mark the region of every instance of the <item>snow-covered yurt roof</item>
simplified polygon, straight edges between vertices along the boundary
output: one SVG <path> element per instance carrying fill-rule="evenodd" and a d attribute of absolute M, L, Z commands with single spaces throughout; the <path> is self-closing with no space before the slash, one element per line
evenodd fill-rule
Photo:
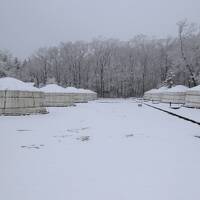
<path fill-rule="evenodd" d="M 29 84 L 26 84 L 26 83 L 14 78 L 8 77 L 3 77 L 5 78 L 0 78 L 0 90 L 5 90 L 20 91 L 40 91 L 40 90 L 34 87 Z"/>
<path fill-rule="evenodd" d="M 192 88 L 188 89 L 191 91 L 199 91 L 200 93 L 200 85 L 196 86 Z"/>
<path fill-rule="evenodd" d="M 182 85 L 178 85 L 176 86 L 175 86 L 167 90 L 167 92 L 173 92 L 171 93 L 175 92 L 173 93 L 180 92 L 186 92 L 188 89 L 188 87 Z"/>
<path fill-rule="evenodd" d="M 33 87 L 34 87 L 35 83 L 33 82 L 24 82 L 27 84 Z"/>
<path fill-rule="evenodd" d="M 70 93 L 96 93 L 92 91 L 91 90 L 83 89 L 78 89 L 74 87 L 68 87 L 64 89 L 67 91 L 65 92 Z"/>
<path fill-rule="evenodd" d="M 165 86 L 159 88 L 154 92 L 156 93 L 160 92 L 164 92 L 168 90 L 169 88 Z"/>
<path fill-rule="evenodd" d="M 150 90 L 145 92 L 145 94 L 155 93 L 154 92 L 158 90 L 156 89 L 152 89 Z"/>
<path fill-rule="evenodd" d="M 41 90 L 41 91 L 49 93 L 66 93 L 66 92 L 65 88 L 62 87 L 55 84 L 50 84 L 45 86 L 39 89 Z"/>
<path fill-rule="evenodd" d="M 152 89 L 144 93 L 146 94 L 153 93 L 157 93 L 165 91 L 169 88 L 166 87 L 164 86 L 158 89 Z"/>
<path fill-rule="evenodd" d="M 39 89 L 42 90 L 40 91 L 51 93 L 94 93 L 93 91 L 84 89 L 78 89 L 74 87 L 69 87 L 65 88 L 57 85 L 55 84 L 50 84 L 45 86 Z"/>

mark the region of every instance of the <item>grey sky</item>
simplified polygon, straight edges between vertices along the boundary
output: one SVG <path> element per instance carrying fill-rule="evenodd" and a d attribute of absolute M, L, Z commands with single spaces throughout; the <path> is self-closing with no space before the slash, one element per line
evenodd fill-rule
<path fill-rule="evenodd" d="M 0 49 L 7 48 L 16 56 L 24 57 L 29 55 L 38 48 L 44 46 L 56 45 L 61 41 L 90 40 L 98 36 L 103 36 L 107 38 L 112 37 L 118 38 L 122 40 L 127 40 L 136 35 L 141 33 L 153 36 L 163 37 L 176 34 L 176 22 L 187 17 L 188 21 L 199 23 L 200 17 L 200 0 L 0 0 Z"/>

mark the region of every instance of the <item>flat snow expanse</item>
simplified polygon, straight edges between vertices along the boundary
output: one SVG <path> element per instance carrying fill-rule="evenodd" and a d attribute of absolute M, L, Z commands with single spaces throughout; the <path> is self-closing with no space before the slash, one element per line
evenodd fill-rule
<path fill-rule="evenodd" d="M 200 135 L 200 130 L 199 126 L 167 114 L 146 106 L 138 107 L 136 103 L 130 100 L 100 100 L 67 108 L 51 108 L 49 114 L 17 117 L 0 117 L 0 189 L 0 199 L 5 200 L 190 200 L 200 200 L 200 194 L 200 139 L 194 136 Z"/>

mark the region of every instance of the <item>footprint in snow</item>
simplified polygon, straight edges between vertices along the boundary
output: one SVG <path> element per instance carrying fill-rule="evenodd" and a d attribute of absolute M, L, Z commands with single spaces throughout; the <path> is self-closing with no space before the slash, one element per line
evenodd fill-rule
<path fill-rule="evenodd" d="M 126 134 L 125 137 L 129 138 L 135 136 L 132 134 Z"/>
<path fill-rule="evenodd" d="M 22 145 L 21 148 L 28 149 L 40 149 L 46 145 L 42 144 L 38 145 L 33 144 L 31 145 Z"/>
<path fill-rule="evenodd" d="M 23 129 L 19 129 L 15 131 L 20 132 L 29 132 L 33 130 L 31 130 Z"/>
<path fill-rule="evenodd" d="M 83 142 L 89 141 L 90 140 L 90 136 L 81 136 L 75 139 L 82 141 Z"/>
<path fill-rule="evenodd" d="M 88 130 L 90 128 L 88 127 L 82 127 L 84 128 L 74 129 L 68 129 L 67 132 L 75 133 L 79 133 L 81 131 Z"/>
<path fill-rule="evenodd" d="M 57 138 L 62 138 L 62 139 L 73 136 L 74 135 L 65 134 L 63 135 L 56 135 L 52 137 Z"/>

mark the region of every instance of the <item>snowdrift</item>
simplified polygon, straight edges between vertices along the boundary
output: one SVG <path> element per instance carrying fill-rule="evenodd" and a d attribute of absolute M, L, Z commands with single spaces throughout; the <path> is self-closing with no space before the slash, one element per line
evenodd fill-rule
<path fill-rule="evenodd" d="M 47 113 L 47 111 L 45 107 L 44 106 L 44 93 L 30 85 L 23 82 L 13 78 L 7 77 L 5 78 L 0 78 L 0 115 L 23 115 L 37 113 Z"/>
<path fill-rule="evenodd" d="M 200 108 L 200 85 L 197 86 L 192 88 L 186 91 L 188 92 L 186 92 L 185 105 L 187 107 L 196 108 Z"/>
<path fill-rule="evenodd" d="M 162 92 L 161 101 L 161 102 L 165 103 L 169 103 L 172 102 L 170 103 L 184 104 L 185 102 L 186 92 L 188 89 L 188 87 L 182 85 L 178 85 L 176 86 L 171 88 L 167 90 Z"/>

